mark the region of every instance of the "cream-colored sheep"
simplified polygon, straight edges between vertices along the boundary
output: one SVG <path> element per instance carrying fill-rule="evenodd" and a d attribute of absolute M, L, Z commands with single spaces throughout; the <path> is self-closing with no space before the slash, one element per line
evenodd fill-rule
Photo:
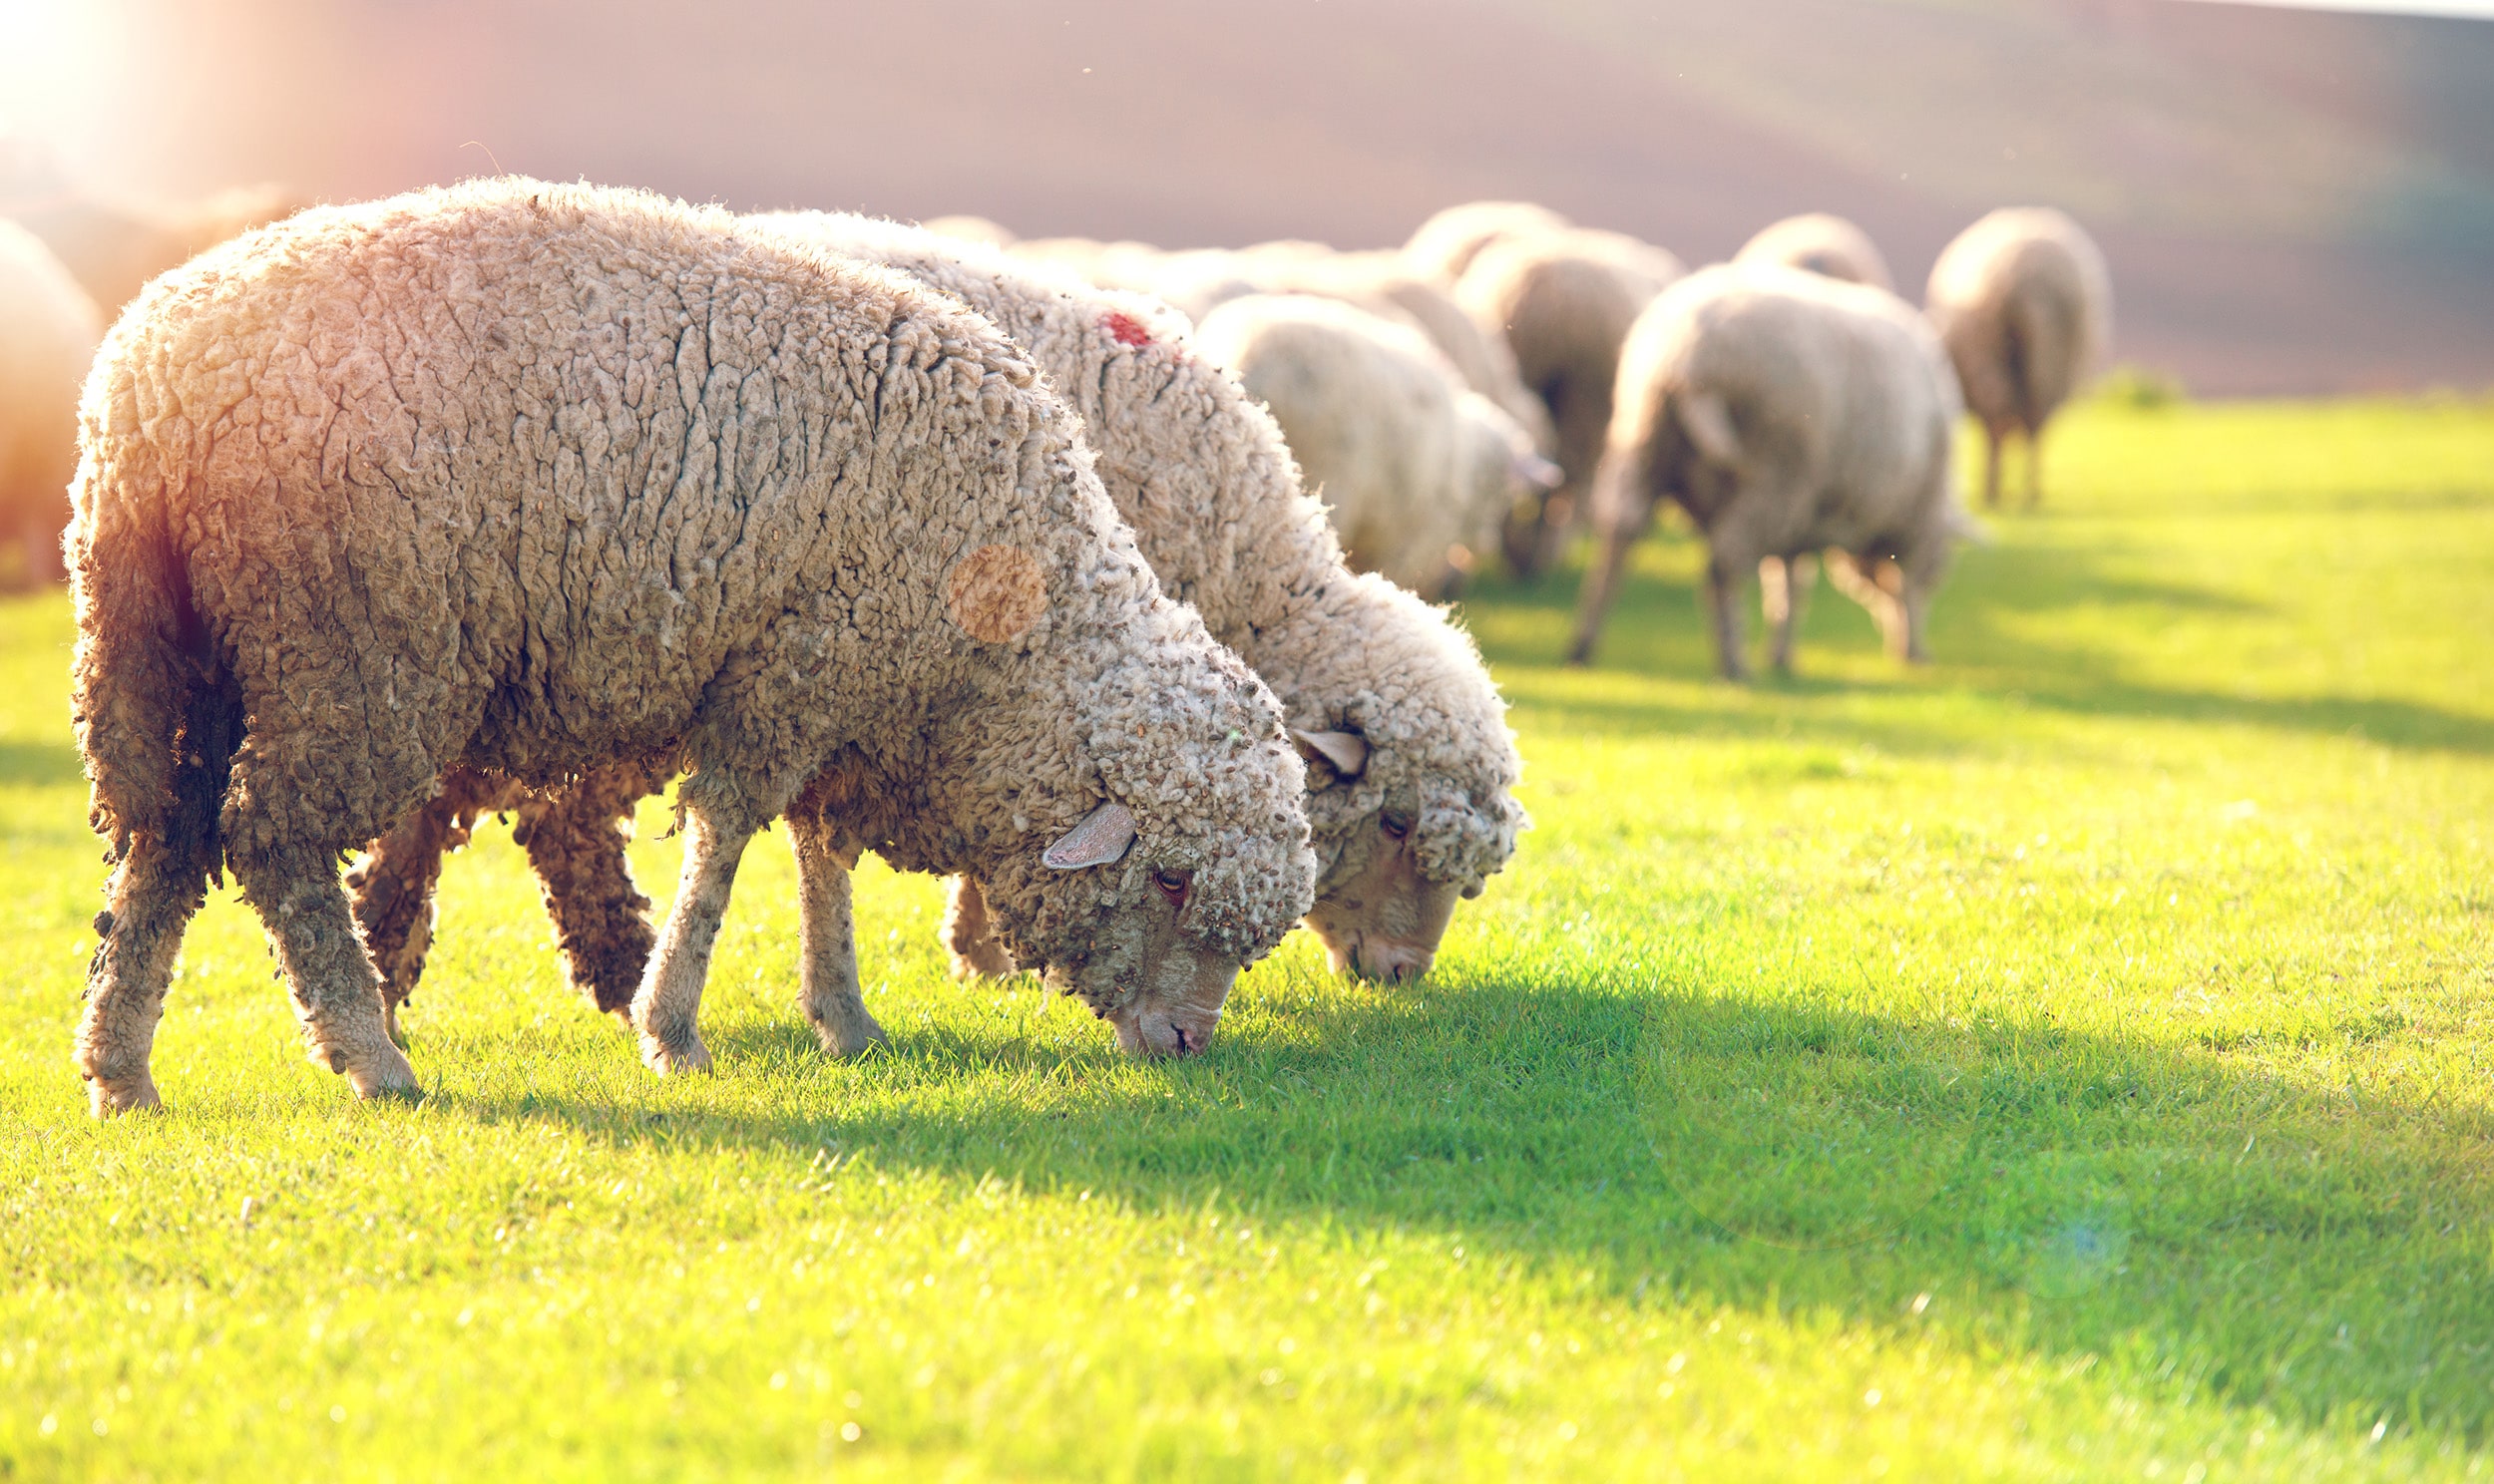
<path fill-rule="evenodd" d="M 1835 551 L 1844 587 L 1871 608 L 1898 659 L 1921 659 L 1926 605 L 1968 524 L 1956 501 L 1951 475 L 1957 392 L 1936 338 L 1912 308 L 1886 292 L 1775 264 L 1708 267 L 1664 292 L 1639 317 L 1622 355 L 1615 414 L 1595 496 L 1603 552 L 1586 576 L 1571 664 L 1589 659 L 1631 547 L 1663 498 L 1678 502 L 1709 545 L 1708 589 L 1721 668 L 1734 679 L 1748 674 L 1738 602 L 1750 575 L 1772 557 L 1784 573 L 1817 552 Z M 1775 662 L 1787 668 L 1803 593 L 1789 588 L 1775 596 Z"/>
<path fill-rule="evenodd" d="M 1986 437 L 1984 500 L 1988 508 L 1999 504 L 2003 445 L 2013 437 L 2025 439 L 2028 452 L 2027 505 L 2041 503 L 2040 438 L 2050 417 L 2082 384 L 2111 341 L 2111 287 L 2103 254 L 2086 232 L 2065 213 L 2049 208 L 2005 208 L 1988 213 L 1947 245 L 1933 266 L 1926 294 L 1926 310 L 1955 366 L 1967 407 L 1982 424 Z"/>
<path fill-rule="evenodd" d="M 1819 273 L 1825 276 L 1893 291 L 1894 284 L 1886 262 L 1867 232 L 1848 219 L 1820 211 L 1784 218 L 1759 231 L 1735 254 L 1734 263 L 1775 263 Z"/>
<path fill-rule="evenodd" d="M 1472 543 L 1492 532 L 1529 485 L 1530 442 L 1510 418 L 1462 387 L 1453 368 L 1421 333 L 1335 299 L 1293 293 L 1231 299 L 1208 314 L 1196 331 L 1196 348 L 1233 373 L 1276 419 L 1310 487 L 1323 499 L 1354 568 L 1379 572 L 1426 596 L 1440 593 L 1455 571 L 1469 569 Z M 1497 451 L 1493 469 L 1484 469 L 1491 446 Z"/>
<path fill-rule="evenodd" d="M 77 462 L 77 411 L 80 391 L 102 330 L 95 304 L 39 238 L 13 223 L 0 219 L 0 541 L 15 540 L 24 578 L 40 584 L 62 576 L 61 535 L 69 517 L 69 484 Z"/>
<path fill-rule="evenodd" d="M 1620 348 L 1636 316 L 1680 271 L 1678 258 L 1621 233 L 1572 228 L 1515 234 L 1491 243 L 1474 256 L 1455 291 L 1459 304 L 1486 330 L 1505 338 L 1523 384 L 1544 402 L 1554 429 L 1554 456 L 1564 478 L 1542 501 L 1526 501 L 1508 524 L 1503 543 L 1508 562 L 1520 573 L 1530 574 L 1556 558 L 1580 515 L 1607 435 Z"/>
<path fill-rule="evenodd" d="M 1487 247 L 1503 239 L 1569 229 L 1573 224 L 1560 213 L 1531 202 L 1483 200 L 1443 208 L 1421 224 L 1402 249 L 1413 269 L 1451 289 L 1459 282 L 1476 256 Z"/>
<path fill-rule="evenodd" d="M 927 219 L 923 224 L 927 230 L 946 236 L 997 247 L 1009 246 L 1017 240 L 1014 232 L 988 217 L 972 214 L 955 213 Z"/>
<path fill-rule="evenodd" d="M 853 1050 L 881 1034 L 856 994 L 845 868 L 870 847 L 906 869 L 977 872 L 1006 945 L 1108 1017 L 1131 1049 L 1186 1052 L 1204 1043 L 1238 966 L 1272 947 L 1313 899 L 1301 767 L 1270 692 L 1155 581 L 1092 473 L 1077 421 L 995 326 L 905 276 L 803 249 L 730 215 L 629 192 L 503 179 L 303 214 L 230 243 L 154 282 L 108 336 L 87 389 L 74 524 L 75 717 L 114 871 L 77 1053 L 100 1114 L 156 1102 L 148 1058 L 176 948 L 209 875 L 228 864 L 274 941 L 315 1055 L 366 1095 L 412 1089 L 337 874 L 337 858 L 425 800 L 445 768 L 478 768 L 544 787 L 614 763 L 681 762 L 687 846 L 679 889 L 632 1006 L 645 1057 L 662 1071 L 708 1064 L 695 1022 L 702 979 L 744 844 L 784 813 L 799 852 L 806 1011 L 828 1049 Z"/>
<path fill-rule="evenodd" d="M 1341 971 L 1393 979 L 1427 971 L 1457 897 L 1476 895 L 1509 858 L 1525 817 L 1511 796 L 1520 768 L 1498 694 L 1474 648 L 1447 615 L 1381 578 L 1349 573 L 1321 506 L 1300 491 L 1298 473 L 1274 421 L 1190 343 L 1184 318 L 1153 299 L 1092 288 L 1065 272 L 891 223 L 825 212 L 759 218 L 813 246 L 897 268 L 964 300 L 1023 344 L 1082 415 L 1103 483 L 1168 591 L 1196 605 L 1208 626 L 1276 690 L 1310 763 L 1308 812 L 1323 875 L 1309 920 Z M 614 824 L 624 794 L 588 786 L 520 806 L 527 847 L 545 879 L 576 983 L 607 1009 L 625 1003 L 649 947 Z M 427 813 L 450 817 L 406 824 L 376 845 L 359 908 L 382 963 L 405 962 L 410 922 L 420 930 L 443 839 L 462 827 L 461 800 L 446 793 Z M 1002 973 L 1014 965 L 993 939 L 978 884 L 957 880 L 946 930 L 957 972 Z M 584 884 L 568 908 L 555 878 Z M 389 987 L 403 997 L 413 976 Z"/>

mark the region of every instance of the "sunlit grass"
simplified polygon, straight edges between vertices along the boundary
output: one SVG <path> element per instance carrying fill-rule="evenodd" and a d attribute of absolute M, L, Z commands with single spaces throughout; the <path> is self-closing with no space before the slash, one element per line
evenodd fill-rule
<path fill-rule="evenodd" d="M 2455 403 L 2081 410 L 2052 444 L 2046 509 L 1995 517 L 1939 600 L 1928 670 L 1892 669 L 1862 612 L 1823 590 L 1793 679 L 1740 690 L 1706 678 L 1693 544 L 1668 531 L 1644 550 L 1597 671 L 1560 671 L 1570 583 L 1478 590 L 1467 608 L 1516 704 L 1537 827 L 1419 990 L 1376 991 L 1332 980 L 1304 933 L 1243 980 L 1213 1055 L 1176 1067 L 1123 1062 L 1088 1015 L 1024 990 L 954 986 L 935 947 L 936 886 L 869 866 L 860 879 L 861 966 L 891 1054 L 826 1063 L 795 1013 L 792 868 L 776 834 L 750 852 L 704 1005 L 718 1076 L 657 1082 L 615 1027 L 568 994 L 521 857 L 498 830 L 451 864 L 436 959 L 410 1016 L 428 1103 L 366 1109 L 306 1062 L 253 921 L 221 896 L 194 928 L 158 1049 L 169 1116 L 92 1125 L 67 1054 L 101 873 L 65 724 L 66 603 L 0 607 L 0 830 L 15 921 L 0 941 L 0 1477 L 704 1478 L 754 1475 L 1274 1478 L 2470 1477 L 2494 1435 L 2494 408 Z M 634 849 L 643 883 L 664 897 L 673 854 L 654 809 Z"/>

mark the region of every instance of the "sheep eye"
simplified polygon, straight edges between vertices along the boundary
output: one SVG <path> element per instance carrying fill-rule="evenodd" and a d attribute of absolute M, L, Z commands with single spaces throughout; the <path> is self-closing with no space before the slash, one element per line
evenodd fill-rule
<path fill-rule="evenodd" d="M 1390 839 L 1401 840 L 1407 838 L 1412 828 L 1412 821 L 1409 816 L 1393 812 L 1388 812 L 1380 815 L 1380 827 Z"/>
<path fill-rule="evenodd" d="M 1185 871 L 1158 869 L 1152 872 L 1153 883 L 1171 902 L 1178 903 L 1183 901 L 1191 885 L 1192 873 Z"/>

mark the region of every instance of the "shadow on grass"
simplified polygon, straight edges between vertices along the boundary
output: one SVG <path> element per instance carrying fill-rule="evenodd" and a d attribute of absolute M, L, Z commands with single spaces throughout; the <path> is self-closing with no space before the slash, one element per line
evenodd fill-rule
<path fill-rule="evenodd" d="M 2125 679 L 2112 656 L 2033 640 L 2005 618 L 2083 607 L 2132 610 L 2139 617 L 2188 612 L 2257 616 L 2271 610 L 2239 595 L 2178 583 L 2151 582 L 2106 571 L 2107 555 L 2025 548 L 1993 548 L 1967 553 L 1934 605 L 1932 648 L 1951 665 L 1979 670 L 1985 691 L 2012 691 L 2026 704 L 2074 714 L 2259 727 L 2315 734 L 2350 734 L 2397 748 L 2494 754 L 2494 719 L 2418 702 L 2333 696 L 2258 697 L 2148 685 Z M 1962 752 L 1969 739 L 1927 726 L 1823 715 L 1802 718 L 1771 708 L 1568 695 L 1542 701 L 1561 724 L 1635 734 L 1677 730 L 1737 736 L 1807 730 L 1858 735 L 1903 751 Z M 1656 575 L 1632 570 L 1604 636 L 1600 669 L 1690 679 L 1713 675 L 1713 655 L 1695 579 Z M 1529 583 L 1484 581 L 1474 601 L 1499 611 L 1484 626 L 1483 650 L 1501 666 L 1551 666 L 1573 621 L 1577 574 L 1566 570 Z M 1822 584 L 1806 620 L 1800 676 L 1762 678 L 1756 692 L 1810 697 L 1906 688 L 1911 681 L 1858 683 L 1815 678 L 1807 672 L 1813 650 L 1876 651 L 1869 615 Z M 1754 660 L 1762 655 L 1754 595 L 1748 612 Z M 1529 645 L 1511 636 L 1519 631 L 1555 637 Z"/>
<path fill-rule="evenodd" d="M 2494 1434 L 2494 1294 L 2480 1258 L 2494 1203 L 2483 1151 L 2494 1123 L 2473 1109 L 2380 1106 L 2244 1073 L 2215 1056 L 1961 1014 L 1900 1015 L 1657 990 L 1555 989 L 1495 976 L 1392 996 L 1275 997 L 1289 1035 L 1235 1035 L 1201 1061 L 1138 1071 L 1104 1047 L 1070 1056 L 1012 1036 L 903 1036 L 898 1050 L 828 1076 L 801 1026 L 724 1027 L 713 1043 L 728 1080 L 771 1083 L 773 1112 L 593 1103 L 568 1094 L 446 1099 L 448 1111 L 485 1120 L 548 1118 L 618 1146 L 751 1147 L 800 1169 L 819 1152 L 974 1181 L 992 1174 L 1039 1191 L 1094 1191 L 1144 1210 L 1188 1210 L 1214 1199 L 1255 1219 L 1429 1235 L 1623 1300 L 1822 1313 L 1978 1352 L 2111 1360 L 2124 1384 L 2272 1409 L 2300 1422 L 2434 1427 L 2480 1442 Z"/>

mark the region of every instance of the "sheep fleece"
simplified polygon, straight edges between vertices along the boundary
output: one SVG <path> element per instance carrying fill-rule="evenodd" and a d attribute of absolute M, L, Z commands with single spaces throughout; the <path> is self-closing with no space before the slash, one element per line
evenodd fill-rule
<path fill-rule="evenodd" d="M 1311 900 L 1314 867 L 1296 805 L 1302 779 L 1269 693 L 1160 590 L 1092 475 L 1073 420 L 992 325 L 900 277 L 741 232 L 732 216 L 629 192 L 502 179 L 300 215 L 221 247 L 152 285 L 108 339 L 83 409 L 86 460 L 77 497 L 77 712 L 99 830 L 116 838 L 167 826 L 185 762 L 172 751 L 184 683 L 166 629 L 193 620 L 248 719 L 217 827 L 226 856 L 360 844 L 427 796 L 445 767 L 468 764 L 547 786 L 609 761 L 666 753 L 689 761 L 698 805 L 769 818 L 838 750 L 944 807 L 893 853 L 940 870 L 983 859 L 1023 940 L 1054 959 L 1117 898 L 1120 871 L 1050 874 L 1024 860 L 1107 792 L 1143 822 L 1125 877 L 1149 860 L 1198 870 L 1193 935 L 1246 961 L 1271 948 Z M 947 609 L 990 625 L 983 641 Z"/>

